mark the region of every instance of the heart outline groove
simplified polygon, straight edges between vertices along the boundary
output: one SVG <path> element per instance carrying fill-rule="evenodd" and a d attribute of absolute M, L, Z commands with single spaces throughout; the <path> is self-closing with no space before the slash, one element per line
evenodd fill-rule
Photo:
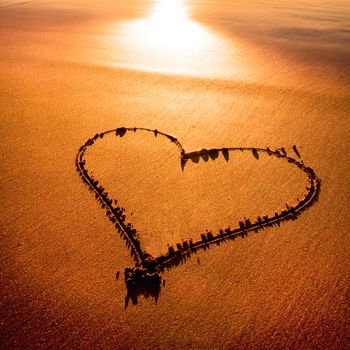
<path fill-rule="evenodd" d="M 300 214 L 310 207 L 318 200 L 321 189 L 321 181 L 317 176 L 312 168 L 305 166 L 303 162 L 287 155 L 285 147 L 275 150 L 269 148 L 239 147 L 205 149 L 187 153 L 176 137 L 154 129 L 136 127 L 132 128 L 121 127 L 96 134 L 80 147 L 76 157 L 76 168 L 83 181 L 95 195 L 96 199 L 106 211 L 106 215 L 114 225 L 119 234 L 125 241 L 135 261 L 135 267 L 125 267 L 124 276 L 127 289 L 127 295 L 125 301 L 125 309 L 130 298 L 135 305 L 139 295 L 150 296 L 157 300 L 161 289 L 162 279 L 161 274 L 164 270 L 176 266 L 185 261 L 194 253 L 202 249 L 206 249 L 213 244 L 218 244 L 227 240 L 233 240 L 239 236 L 243 238 L 247 236 L 249 232 L 254 232 L 283 223 L 290 220 L 296 220 Z M 116 137 L 122 137 L 128 132 L 147 132 L 152 133 L 156 136 L 164 137 L 177 146 L 180 153 L 180 160 L 181 170 L 185 168 L 187 161 L 191 160 L 198 162 L 200 158 L 216 160 L 221 152 L 227 162 L 230 152 L 243 151 L 251 152 L 255 158 L 259 160 L 259 153 L 265 153 L 269 156 L 281 158 L 296 166 L 307 175 L 309 183 L 303 198 L 293 206 L 286 205 L 286 209 L 277 212 L 272 216 L 266 215 L 262 217 L 258 216 L 253 223 L 249 218 L 239 222 L 239 226 L 233 229 L 229 227 L 225 229 L 219 228 L 217 235 L 209 231 L 202 235 L 199 241 L 187 240 L 176 244 L 176 250 L 170 245 L 167 253 L 154 258 L 143 249 L 136 230 L 131 223 L 126 223 L 126 218 L 124 214 L 124 208 L 118 206 L 116 199 L 111 199 L 103 187 L 86 169 L 85 153 L 88 147 L 92 147 L 97 140 L 102 139 L 106 135 L 115 133 Z M 300 153 L 294 144 L 293 150 L 297 157 L 301 158 Z"/>

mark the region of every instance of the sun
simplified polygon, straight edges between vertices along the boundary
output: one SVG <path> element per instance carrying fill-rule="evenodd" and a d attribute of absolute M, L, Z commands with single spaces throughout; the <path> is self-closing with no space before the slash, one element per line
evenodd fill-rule
<path fill-rule="evenodd" d="M 199 46 L 203 40 L 203 32 L 199 26 L 188 17 L 188 9 L 182 0 L 160 0 L 154 5 L 148 18 L 138 24 L 142 27 L 142 41 L 146 45 L 165 48 L 169 50 L 179 50 Z"/>
<path fill-rule="evenodd" d="M 180 0 L 159 0 L 153 7 L 151 14 L 150 19 L 163 25 L 175 25 L 188 20 L 187 10 L 185 4 Z"/>
<path fill-rule="evenodd" d="M 129 69 L 159 73 L 208 77 L 226 77 L 228 73 L 236 78 L 241 79 L 244 67 L 236 43 L 230 41 L 207 26 L 193 19 L 189 0 L 155 0 L 148 13 L 145 17 L 126 21 L 112 25 L 108 31 L 112 34 L 106 36 L 106 63 Z"/>

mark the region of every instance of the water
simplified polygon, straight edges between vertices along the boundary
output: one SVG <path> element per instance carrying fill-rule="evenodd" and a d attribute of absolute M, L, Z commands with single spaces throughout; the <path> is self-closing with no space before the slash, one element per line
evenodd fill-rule
<path fill-rule="evenodd" d="M 334 3 L 302 1 L 291 4 L 287 2 L 273 1 L 266 2 L 256 1 L 247 6 L 245 2 L 211 1 L 159 0 L 146 5 L 143 17 L 116 23 L 108 28 L 103 43 L 106 55 L 102 60 L 109 65 L 160 73 L 190 75 L 204 77 L 212 77 L 243 81 L 271 81 L 276 79 L 276 75 L 301 70 L 315 65 L 315 60 L 320 66 L 331 65 L 339 67 L 348 66 L 350 35 L 350 10 L 345 1 Z"/>
<path fill-rule="evenodd" d="M 20 54 L 26 54 L 32 57 L 40 54 L 41 58 L 79 62 L 138 71 L 244 81 L 285 84 L 277 75 L 287 75 L 291 86 L 302 76 L 320 76 L 342 79 L 339 70 L 348 72 L 350 59 L 350 7 L 347 1 L 254 1 L 247 4 L 243 1 L 184 0 L 126 1 L 83 2 L 77 1 L 52 2 L 36 1 L 30 2 L 2 1 L 0 15 L 1 34 L 6 40 L 14 30 L 23 36 L 23 43 L 16 44 L 12 41 L 6 51 L 20 47 Z M 54 41 L 47 41 L 48 31 Z M 38 46 L 45 49 L 37 51 Z"/>

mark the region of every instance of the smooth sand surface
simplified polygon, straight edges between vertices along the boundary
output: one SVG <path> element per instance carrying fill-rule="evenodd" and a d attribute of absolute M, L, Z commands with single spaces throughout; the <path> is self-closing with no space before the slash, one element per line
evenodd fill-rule
<path fill-rule="evenodd" d="M 146 53 L 144 63 L 136 42 L 127 47 L 124 23 L 133 24 L 146 16 L 152 2 L 90 3 L 30 3 L 0 2 L 0 40 L 1 172 L 0 343 L 3 349 L 23 348 L 204 349 L 240 348 L 345 349 L 349 342 L 349 164 L 349 35 L 345 28 L 350 16 L 344 1 L 329 4 L 301 1 L 290 7 L 288 2 L 254 3 L 247 9 L 239 2 L 234 9 L 228 1 L 202 3 L 193 0 L 193 18 L 219 41 L 213 52 L 222 52 L 212 65 L 209 59 L 195 69 L 196 54 L 166 65 Z M 323 183 L 319 201 L 294 221 L 198 253 L 185 263 L 162 274 L 166 281 L 158 300 L 139 298 L 138 305 L 125 306 L 126 287 L 122 277 L 117 280 L 115 274 L 134 262 L 129 251 L 76 172 L 75 157 L 80 146 L 94 134 L 121 126 L 157 129 L 177 137 L 187 151 L 226 147 L 285 147 L 289 153 L 296 144 L 305 164 L 313 168 Z M 218 228 L 247 216 L 254 217 L 294 201 L 305 190 L 305 177 L 277 160 L 241 156 L 228 162 L 221 158 L 213 162 L 190 163 L 181 171 L 176 148 L 151 135 L 139 137 L 127 136 L 104 140 L 86 156 L 94 173 L 133 216 L 147 248 L 155 254 L 182 238 L 198 238 L 202 230 Z M 166 58 L 170 51 L 158 54 Z"/>

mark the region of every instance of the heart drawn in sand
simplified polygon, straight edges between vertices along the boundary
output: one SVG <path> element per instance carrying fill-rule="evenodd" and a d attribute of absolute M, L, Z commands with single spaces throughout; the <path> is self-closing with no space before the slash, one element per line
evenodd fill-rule
<path fill-rule="evenodd" d="M 80 147 L 76 157 L 76 167 L 83 181 L 94 194 L 96 199 L 106 211 L 106 215 L 113 224 L 120 235 L 125 241 L 135 261 L 135 268 L 127 267 L 124 273 L 128 291 L 127 301 L 130 296 L 135 304 L 137 300 L 137 295 L 142 294 L 147 296 L 151 295 L 157 298 L 161 284 L 161 271 L 176 265 L 185 260 L 193 253 L 201 249 L 205 249 L 214 243 L 218 244 L 226 240 L 233 240 L 239 236 L 243 238 L 253 231 L 257 232 L 268 227 L 279 225 L 284 221 L 295 220 L 305 210 L 311 206 L 319 197 L 321 182 L 311 167 L 306 167 L 301 160 L 298 149 L 293 145 L 293 152 L 296 158 L 289 156 L 284 147 L 277 150 L 273 150 L 269 148 L 238 147 L 207 149 L 186 153 L 180 142 L 175 137 L 157 130 L 142 128 L 129 128 L 121 127 L 97 134 Z M 286 165 L 293 166 L 293 171 L 303 172 L 307 183 L 306 190 L 294 204 L 275 209 L 272 213 L 260 216 L 253 219 L 246 218 L 232 222 L 225 222 L 223 226 L 197 233 L 198 239 L 186 238 L 190 236 L 185 232 L 180 242 L 171 242 L 165 253 L 153 256 L 144 248 L 141 235 L 127 218 L 125 210 L 119 202 L 118 193 L 111 196 L 106 190 L 102 181 L 89 170 L 86 158 L 87 151 L 92 149 L 97 145 L 108 138 L 122 138 L 129 133 L 136 135 L 152 134 L 157 138 L 169 143 L 176 150 L 179 168 L 183 173 L 189 165 L 200 161 L 217 160 L 219 156 L 228 162 L 231 157 L 235 157 L 239 154 L 248 154 L 258 160 L 261 157 L 277 159 Z M 147 213 L 147 207 L 142 210 Z"/>

